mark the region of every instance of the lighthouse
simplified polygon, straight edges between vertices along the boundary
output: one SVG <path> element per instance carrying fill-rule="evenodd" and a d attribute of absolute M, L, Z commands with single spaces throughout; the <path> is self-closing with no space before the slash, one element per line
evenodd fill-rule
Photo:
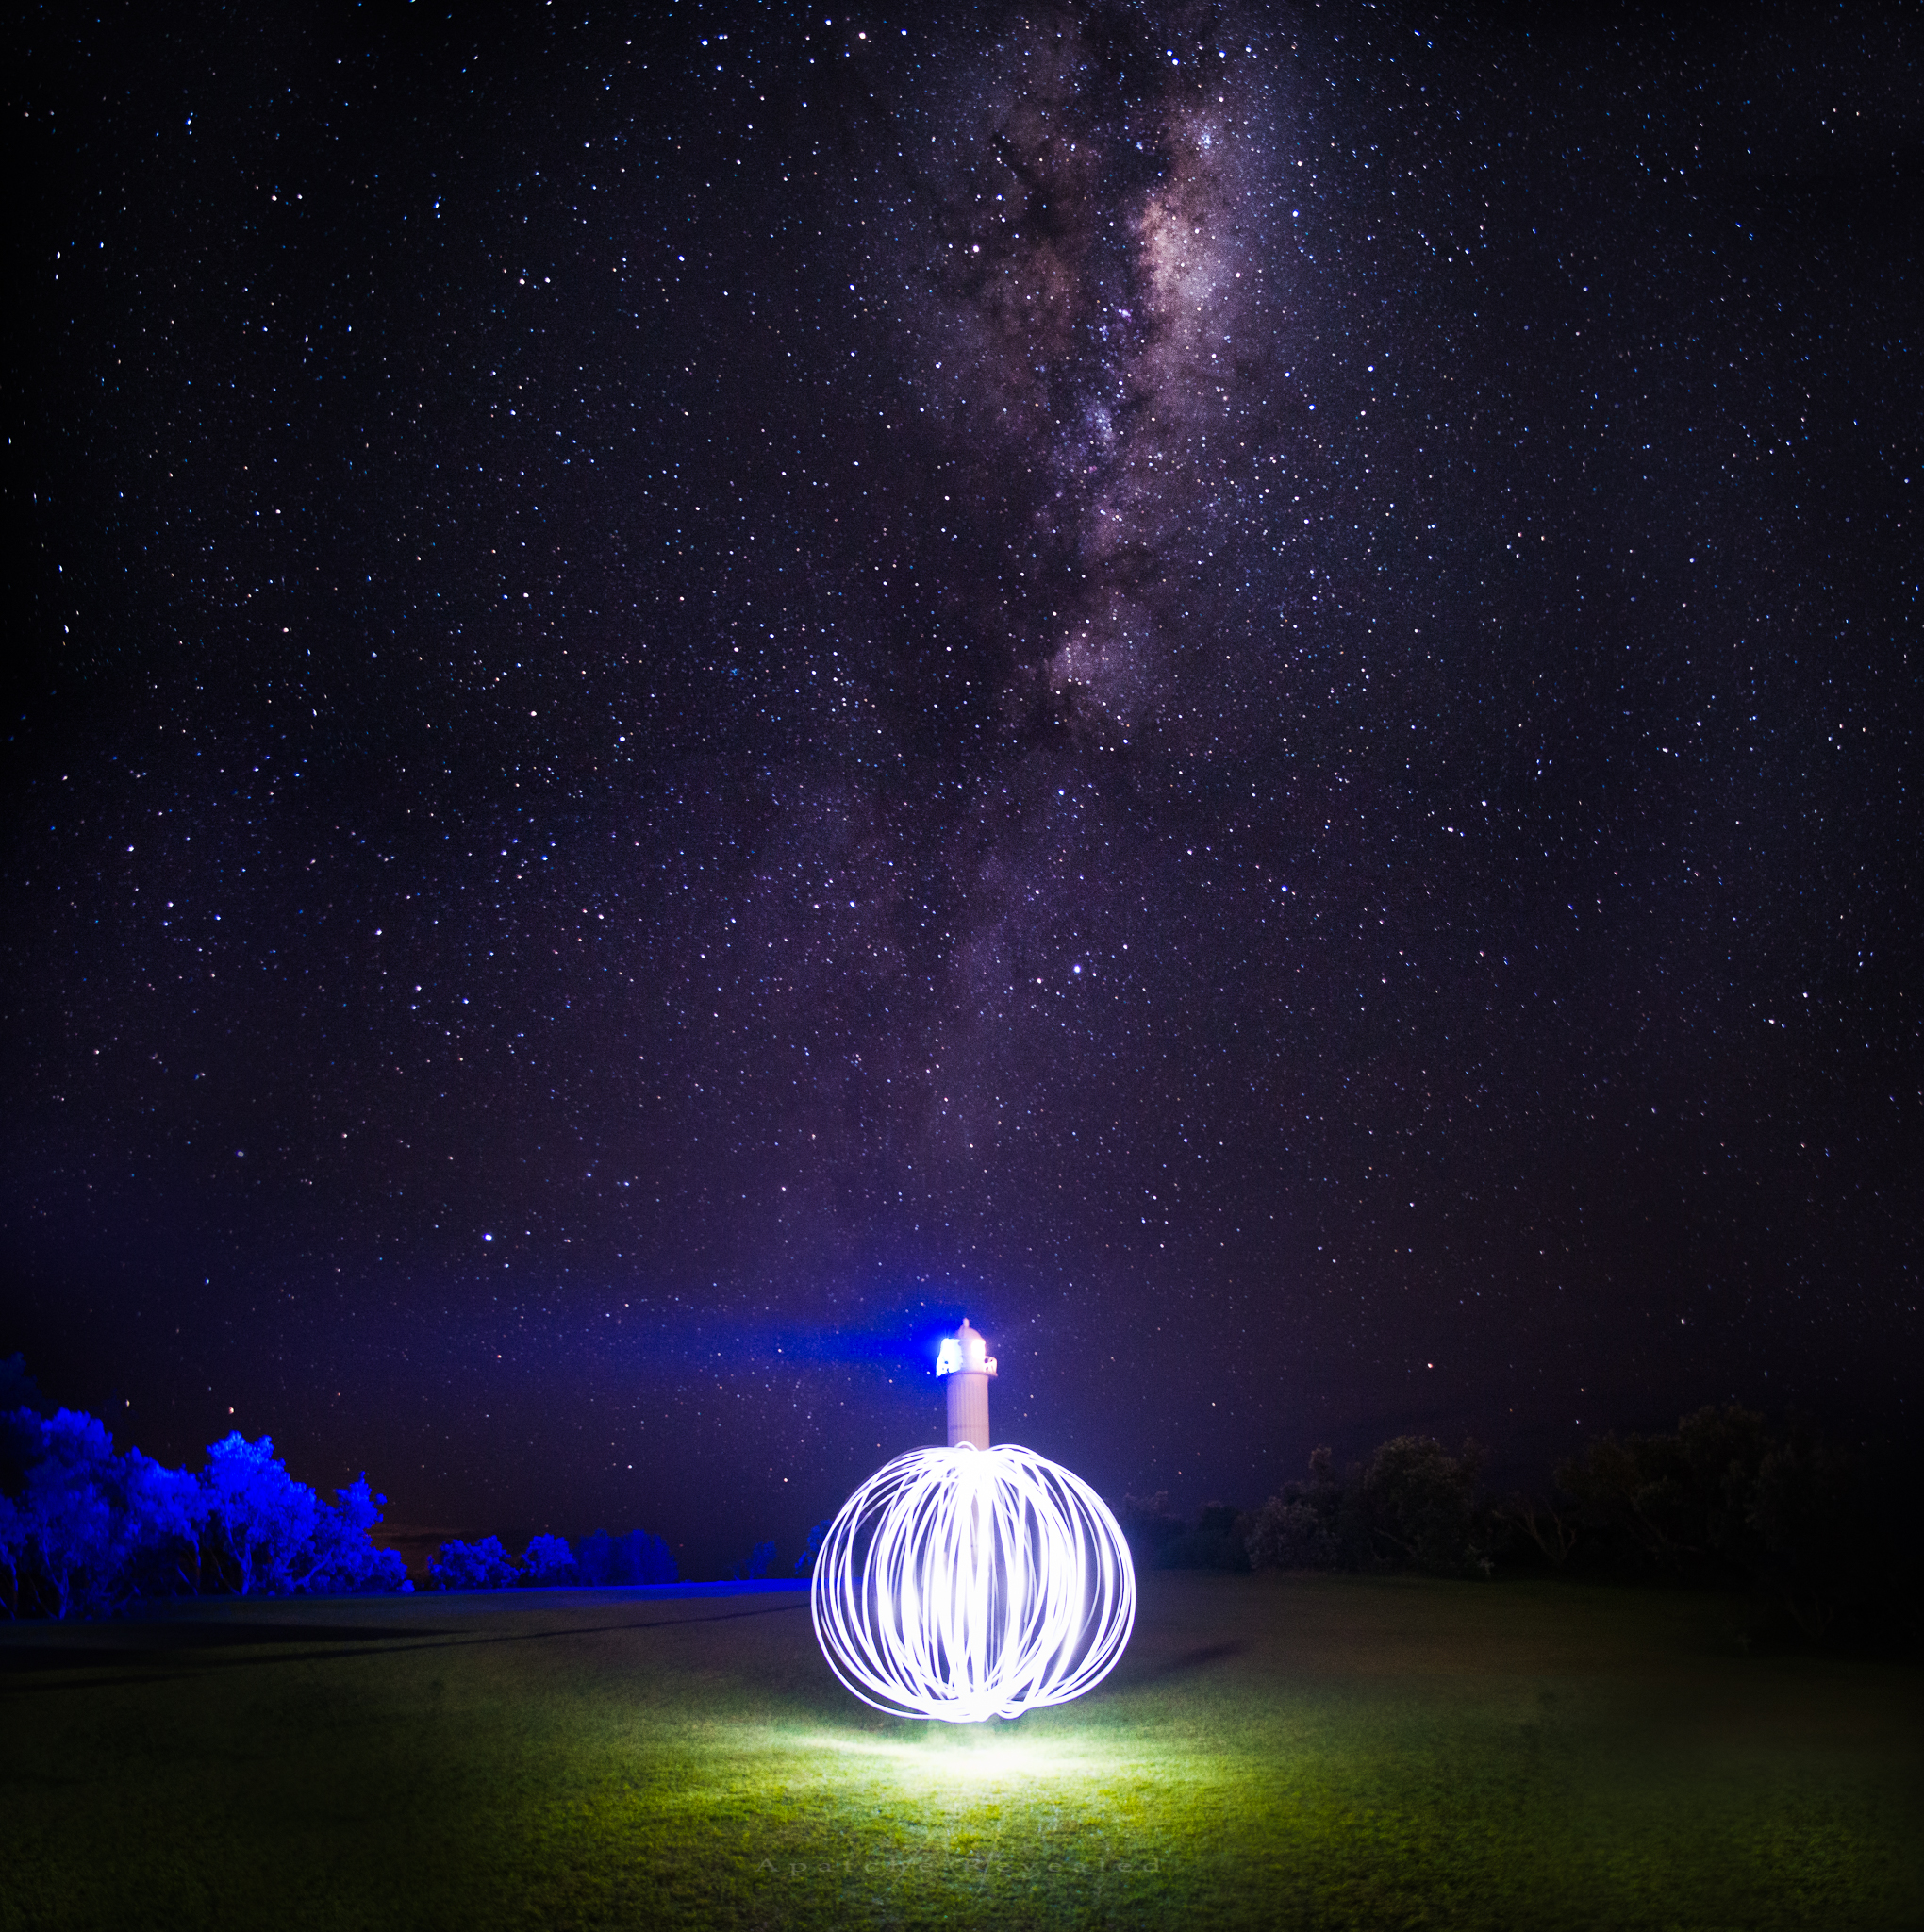
<path fill-rule="evenodd" d="M 989 1445 L 988 1384 L 997 1372 L 985 1339 L 966 1321 L 940 1343 L 936 1374 L 947 1379 L 949 1445 L 913 1448 L 884 1465 L 846 1501 L 821 1538 L 809 1591 L 816 1639 L 838 1679 L 860 1701 L 888 1715 L 959 1724 L 1008 1719 L 1080 1696 L 1109 1674 L 1129 1640 L 1136 1613 L 1136 1581 L 1128 1545 L 1115 1518 L 1093 1490 L 1073 1473 L 1018 1444 Z"/>
<path fill-rule="evenodd" d="M 996 1360 L 987 1355 L 986 1340 L 970 1326 L 965 1315 L 958 1333 L 942 1341 L 937 1362 L 937 1376 L 948 1378 L 947 1406 L 949 1447 L 968 1443 L 980 1450 L 989 1449 L 988 1382 L 996 1374 Z"/>

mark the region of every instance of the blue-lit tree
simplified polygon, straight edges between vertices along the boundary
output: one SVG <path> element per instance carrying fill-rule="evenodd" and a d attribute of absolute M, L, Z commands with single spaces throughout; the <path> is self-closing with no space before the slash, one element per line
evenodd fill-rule
<path fill-rule="evenodd" d="M 522 1557 L 521 1581 L 532 1587 L 549 1587 L 573 1585 L 580 1580 L 573 1551 L 565 1538 L 550 1534 L 538 1534 L 531 1539 Z"/>
<path fill-rule="evenodd" d="M 345 1592 L 406 1590 L 405 1563 L 398 1553 L 375 1547 L 370 1532 L 380 1523 L 386 1497 L 373 1494 L 365 1474 L 326 1501 L 291 1476 L 266 1436 L 251 1443 L 237 1432 L 208 1447 L 209 1464 L 202 1484 L 209 1545 L 218 1574 L 237 1593 Z"/>
<path fill-rule="evenodd" d="M 116 1455 L 110 1432 L 94 1417 L 63 1408 L 48 1419 L 17 1410 L 14 1420 L 20 1430 L 38 1436 L 18 1503 L 10 1507 L 4 1533 L 17 1609 L 24 1572 L 31 1577 L 39 1607 L 57 1618 L 110 1611 L 137 1593 L 156 1571 L 178 1570 L 186 1553 L 195 1546 L 206 1511 L 200 1488 L 191 1476 L 165 1468 L 135 1449 Z"/>
<path fill-rule="evenodd" d="M 320 1507 L 315 1526 L 313 1557 L 298 1589 L 344 1594 L 408 1590 L 405 1560 L 397 1551 L 377 1547 L 373 1541 L 372 1530 L 380 1524 L 388 1498 L 373 1493 L 365 1472 L 354 1483 L 335 1491 L 336 1505 Z"/>
<path fill-rule="evenodd" d="M 25 1520 L 18 1507 L 7 1496 L 0 1494 L 0 1571 L 6 1574 L 5 1596 L 8 1615 L 16 1617 L 20 1614 L 20 1583 L 22 1564 L 27 1554 Z"/>
<path fill-rule="evenodd" d="M 294 1480 L 276 1455 L 269 1436 L 251 1443 L 237 1431 L 209 1446 L 206 1486 L 210 1533 L 236 1592 L 244 1597 L 258 1589 L 270 1593 L 292 1590 L 313 1541 L 321 1507 L 313 1490 Z"/>
<path fill-rule="evenodd" d="M 429 1573 L 436 1584 L 442 1590 L 478 1590 L 501 1588 L 517 1580 L 520 1569 L 497 1537 L 489 1536 L 475 1543 L 454 1540 L 443 1543 L 430 1562 Z"/>

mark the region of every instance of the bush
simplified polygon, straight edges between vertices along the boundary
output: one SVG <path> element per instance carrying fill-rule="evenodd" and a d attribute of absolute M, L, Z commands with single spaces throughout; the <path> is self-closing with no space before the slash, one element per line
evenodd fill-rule
<path fill-rule="evenodd" d="M 1255 1521 L 1233 1506 L 1214 1502 L 1203 1505 L 1194 1524 L 1156 1545 L 1153 1560 L 1157 1568 L 1210 1569 L 1247 1572 L 1252 1567 L 1248 1544 Z"/>
<path fill-rule="evenodd" d="M 1137 1568 L 1158 1567 L 1163 1551 L 1184 1535 L 1186 1524 L 1169 1509 L 1168 1491 L 1158 1491 L 1145 1498 L 1125 1493 L 1118 1518 Z"/>

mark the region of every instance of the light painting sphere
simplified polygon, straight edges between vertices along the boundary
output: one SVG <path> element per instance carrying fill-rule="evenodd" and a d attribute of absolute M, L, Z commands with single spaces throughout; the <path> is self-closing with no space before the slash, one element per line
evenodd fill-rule
<path fill-rule="evenodd" d="M 810 1600 L 817 1638 L 836 1675 L 859 1700 L 892 1715 L 963 1723 L 1013 1717 L 1083 1695 L 1115 1667 L 1133 1629 L 1136 1590 L 1128 1548 L 1115 1518 L 1092 1490 L 1072 1473 L 1020 1446 L 1006 1443 L 984 1450 L 964 1444 L 911 1451 L 887 1464 L 854 1493 L 834 1521 L 819 1552 Z"/>

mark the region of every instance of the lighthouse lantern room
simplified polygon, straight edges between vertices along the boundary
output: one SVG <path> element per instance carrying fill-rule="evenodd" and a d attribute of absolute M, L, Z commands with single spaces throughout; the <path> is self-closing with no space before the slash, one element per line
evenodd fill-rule
<path fill-rule="evenodd" d="M 984 1451 L 990 1446 L 988 1412 L 988 1381 L 996 1375 L 996 1360 L 987 1353 L 987 1342 L 980 1333 L 971 1328 L 965 1315 L 958 1333 L 942 1341 L 937 1362 L 937 1376 L 947 1378 L 948 1443 L 952 1448 L 966 1442 Z"/>

